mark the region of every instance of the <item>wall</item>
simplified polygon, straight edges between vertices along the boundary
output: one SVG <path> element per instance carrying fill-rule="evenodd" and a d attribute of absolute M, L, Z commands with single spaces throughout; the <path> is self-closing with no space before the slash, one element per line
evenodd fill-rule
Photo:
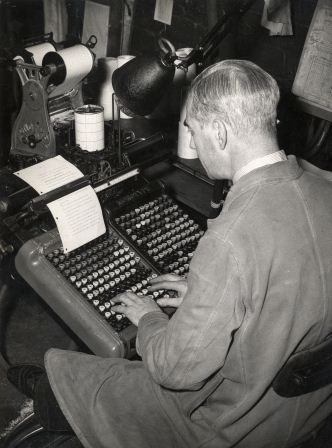
<path fill-rule="evenodd" d="M 258 0 L 238 24 L 236 29 L 220 47 L 219 58 L 236 57 L 252 60 L 271 74 L 277 81 L 281 90 L 281 99 L 279 107 L 279 138 L 281 146 L 291 153 L 306 157 L 305 145 L 306 147 L 307 130 L 312 117 L 301 112 L 295 102 L 295 98 L 291 90 L 307 33 L 318 0 L 292 0 L 292 21 L 294 36 L 269 36 L 268 30 L 260 26 L 260 22 L 263 8 L 264 0 Z M 312 161 L 324 168 L 332 169 L 331 162 L 331 155 L 328 150 L 331 142 L 331 131 L 329 137 L 321 151 Z"/>
<path fill-rule="evenodd" d="M 0 167 L 6 164 L 10 146 L 11 132 L 11 126 L 18 112 L 18 108 L 16 102 L 16 97 L 20 96 L 20 89 L 14 93 L 13 89 L 15 78 L 18 86 L 20 85 L 15 72 L 5 63 L 7 54 L 4 49 L 16 48 L 24 39 L 43 34 L 43 9 L 41 0 L 26 0 L 22 2 L 13 1 L 11 2 L 0 2 Z M 1 55 L 4 58 L 1 64 Z M 22 100 L 19 98 L 18 105 Z"/>
<path fill-rule="evenodd" d="M 257 0 L 236 25 L 234 31 L 222 41 L 214 57 L 208 60 L 206 64 L 226 58 L 244 58 L 254 61 L 274 76 L 280 85 L 282 94 L 279 111 L 281 122 L 279 134 L 281 144 L 290 152 L 303 154 L 306 134 L 310 117 L 300 112 L 295 106 L 291 88 L 307 32 L 317 0 L 292 0 L 292 19 L 295 36 L 287 37 L 270 37 L 267 30 L 260 26 L 264 0 Z M 130 53 L 137 55 L 144 53 L 150 53 L 158 49 L 157 39 L 162 36 L 167 38 L 174 44 L 175 48 L 192 47 L 198 43 L 229 4 L 234 4 L 234 0 L 174 0 L 173 14 L 171 27 L 153 20 L 155 0 L 136 0 L 135 4 Z M 37 32 L 32 27 L 42 28 L 43 19 L 39 0 L 33 0 L 22 2 L 13 0 L 12 4 L 17 5 L 15 10 L 11 11 L 12 17 L 4 21 L 4 16 L 0 14 L 0 35 L 15 33 L 14 28 L 19 29 L 19 35 L 26 37 Z M 109 46 L 108 55 L 118 56 L 121 40 L 121 20 L 124 0 L 97 0 L 111 6 L 111 20 L 109 30 Z M 8 111 L 11 107 L 5 94 L 7 88 L 2 88 L 0 119 L 0 134 L 5 141 L 1 144 L 1 149 L 8 148 L 9 140 Z M 317 160 L 322 167 L 331 166 L 331 156 L 328 151 L 331 136 Z M 0 84 L 10 85 L 10 79 L 6 81 L 4 73 L 0 68 Z M 69 0 L 68 4 L 75 4 L 83 0 Z M 16 23 L 20 23 L 21 28 L 17 28 Z M 27 15 L 27 7 L 31 13 Z M 7 104 L 7 112 L 3 104 Z M 32 15 L 35 20 L 29 20 Z M 96 92 L 93 86 L 92 92 Z"/>
<path fill-rule="evenodd" d="M 174 0 L 172 20 L 171 26 L 165 25 L 160 22 L 153 20 L 155 0 L 136 0 L 135 14 L 131 46 L 133 54 L 151 53 L 157 49 L 157 41 L 160 36 L 165 36 L 172 42 L 175 48 L 192 47 L 197 44 L 207 31 L 208 27 L 206 2 L 197 0 Z"/>
<path fill-rule="evenodd" d="M 311 117 L 298 110 L 291 89 L 306 36 L 317 2 L 317 0 L 292 0 L 291 5 L 294 36 L 276 36 L 270 37 L 268 31 L 260 25 L 264 3 L 264 0 L 257 0 L 250 9 L 235 25 L 234 31 L 223 40 L 213 59 L 208 60 L 206 66 L 212 62 L 228 58 L 238 58 L 252 60 L 274 76 L 281 88 L 281 99 L 279 109 L 279 134 L 280 144 L 290 153 L 294 153 L 305 157 L 305 149 L 307 130 Z M 155 0 L 136 0 L 136 6 L 132 38 L 131 52 L 136 55 L 157 50 L 157 41 L 160 36 L 165 36 L 178 48 L 196 45 L 212 26 L 213 16 L 211 8 L 221 17 L 223 9 L 233 2 L 230 0 L 207 1 L 195 0 L 175 0 L 171 26 L 166 26 L 153 20 Z M 332 169 L 331 155 L 328 150 L 331 142 L 331 131 L 329 137 L 321 152 L 313 161 L 322 167 Z"/>

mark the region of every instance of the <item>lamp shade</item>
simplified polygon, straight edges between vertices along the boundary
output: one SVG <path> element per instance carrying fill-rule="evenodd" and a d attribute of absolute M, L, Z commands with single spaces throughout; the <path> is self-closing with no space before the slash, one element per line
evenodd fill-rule
<path fill-rule="evenodd" d="M 133 114 L 144 116 L 150 114 L 156 107 L 171 84 L 174 77 L 175 69 L 173 62 L 166 63 L 160 55 L 152 55 L 138 56 L 113 72 L 112 81 L 115 94 L 120 105 L 124 108 L 126 113 L 130 112 Z"/>

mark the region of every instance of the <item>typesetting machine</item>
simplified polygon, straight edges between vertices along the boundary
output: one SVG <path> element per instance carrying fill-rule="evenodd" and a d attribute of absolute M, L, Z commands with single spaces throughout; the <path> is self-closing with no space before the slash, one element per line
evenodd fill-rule
<path fill-rule="evenodd" d="M 54 229 L 28 241 L 20 248 L 16 257 L 16 268 L 21 275 L 94 353 L 103 356 L 113 356 L 130 357 L 135 353 L 135 341 L 136 329 L 127 318 L 112 311 L 112 298 L 121 292 L 129 290 L 141 295 L 149 294 L 147 288 L 150 278 L 160 273 L 171 272 L 186 276 L 191 258 L 200 238 L 204 234 L 205 222 L 201 216 L 177 201 L 157 184 L 146 182 L 138 178 L 124 185 L 126 192 L 117 199 L 116 194 L 103 204 L 107 226 L 106 234 L 65 255 L 59 237 L 58 232 Z M 153 294 L 156 299 L 170 293 L 166 291 L 158 291 Z"/>
<path fill-rule="evenodd" d="M 94 56 L 92 49 L 96 43 L 96 38 L 92 35 L 86 45 L 80 44 L 64 49 L 56 51 L 56 45 L 53 41 L 51 34 L 45 36 L 45 41 L 28 47 L 18 53 L 12 60 L 22 86 L 22 103 L 20 111 L 17 117 L 12 131 L 11 148 L 11 155 L 29 156 L 33 155 L 43 159 L 55 156 L 57 152 L 56 147 L 56 135 L 60 129 L 71 124 L 74 109 L 83 104 L 81 81 L 91 70 L 93 66 Z M 74 73 L 73 67 L 69 64 L 69 58 L 76 59 L 83 58 L 84 67 L 81 72 Z"/>
<path fill-rule="evenodd" d="M 135 353 L 136 328 L 127 318 L 114 312 L 112 298 L 122 291 L 130 290 L 141 295 L 149 294 L 147 288 L 150 278 L 161 273 L 171 272 L 185 276 L 195 249 L 206 228 L 206 216 L 185 200 L 193 193 L 190 185 L 183 189 L 184 177 L 197 180 L 210 192 L 212 184 L 198 179 L 193 168 L 182 169 L 181 163 L 171 162 L 173 142 L 165 131 L 153 130 L 147 137 L 132 140 L 129 133 L 115 135 L 112 128 L 104 150 L 95 153 L 83 151 L 73 143 L 73 110 L 84 103 L 80 84 L 69 82 L 70 91 L 61 90 L 66 74 L 56 50 L 43 56 L 44 62 L 39 66 L 21 59 L 15 62 L 23 88 L 22 107 L 13 129 L 10 164 L 2 173 L 0 212 L 2 219 L 0 241 L 0 269 L 4 272 L 9 269 L 9 276 L 22 277 L 57 314 L 93 353 L 103 356 L 132 357 Z M 56 155 L 60 154 L 83 171 L 84 178 L 74 185 L 65 186 L 60 195 L 85 184 L 93 186 L 101 204 L 107 230 L 104 235 L 69 253 L 64 253 L 58 231 L 45 205 L 57 196 L 47 195 L 37 196 L 34 190 L 12 174 L 17 170 Z M 175 171 L 179 172 L 181 185 L 178 191 L 173 180 Z M 173 291 L 158 291 L 153 294 L 155 298 L 170 295 Z M 84 50 L 87 56 L 91 53 L 93 38 Z M 119 158 L 119 139 L 121 139 L 122 152 Z M 52 94 L 57 88 L 60 95 Z M 168 309 L 169 315 L 175 310 Z"/>

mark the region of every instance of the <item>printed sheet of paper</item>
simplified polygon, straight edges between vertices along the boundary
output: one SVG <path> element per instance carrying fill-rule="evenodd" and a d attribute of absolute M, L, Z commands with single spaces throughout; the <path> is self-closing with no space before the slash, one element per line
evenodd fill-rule
<path fill-rule="evenodd" d="M 154 20 L 164 23 L 168 25 L 171 25 L 172 16 L 173 4 L 173 0 L 156 0 L 154 15 Z"/>
<path fill-rule="evenodd" d="M 103 234 L 106 230 L 100 204 L 92 186 L 87 186 L 70 194 L 48 204 L 48 206 L 53 216 L 58 228 L 65 253 L 69 252 L 81 246 Z"/>
<path fill-rule="evenodd" d="M 54 201 L 47 205 L 50 210 L 57 225 L 65 253 L 73 250 L 94 239 L 103 234 L 106 230 L 100 204 L 97 195 L 91 186 L 87 186 Z M 15 174 L 26 182 L 40 194 L 46 193 L 84 176 L 79 169 L 60 156 L 56 156 L 15 173 Z"/>
<path fill-rule="evenodd" d="M 332 2 L 329 0 L 318 0 L 316 8 L 307 36 L 299 65 L 292 89 L 293 93 L 308 102 L 330 112 L 332 111 Z"/>
<path fill-rule="evenodd" d="M 68 183 L 83 177 L 83 173 L 77 168 L 61 156 L 57 156 L 34 165 L 14 173 L 16 175 L 27 183 L 36 190 L 39 194 L 43 194 L 62 186 Z"/>
<path fill-rule="evenodd" d="M 265 2 L 261 21 L 261 25 L 266 28 L 270 31 L 270 36 L 281 35 L 293 35 L 292 23 L 291 18 L 291 11 L 290 0 L 264 0 Z"/>

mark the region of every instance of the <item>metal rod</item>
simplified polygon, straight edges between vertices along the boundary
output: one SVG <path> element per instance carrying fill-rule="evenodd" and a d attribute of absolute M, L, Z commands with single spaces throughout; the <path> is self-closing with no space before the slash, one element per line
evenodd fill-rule
<path fill-rule="evenodd" d="M 208 33 L 204 37 L 198 45 L 191 51 L 187 57 L 183 59 L 183 65 L 187 67 L 193 63 L 197 63 L 201 62 L 208 57 L 210 53 L 214 50 L 224 37 L 230 32 L 234 25 L 235 19 L 239 18 L 254 4 L 256 0 L 247 0 L 244 2 L 240 1 L 231 7 Z"/>
<path fill-rule="evenodd" d="M 121 132 L 121 122 L 120 113 L 120 109 L 119 105 L 117 105 L 118 121 L 118 142 L 117 149 L 118 163 L 120 168 L 122 164 L 122 151 Z"/>

